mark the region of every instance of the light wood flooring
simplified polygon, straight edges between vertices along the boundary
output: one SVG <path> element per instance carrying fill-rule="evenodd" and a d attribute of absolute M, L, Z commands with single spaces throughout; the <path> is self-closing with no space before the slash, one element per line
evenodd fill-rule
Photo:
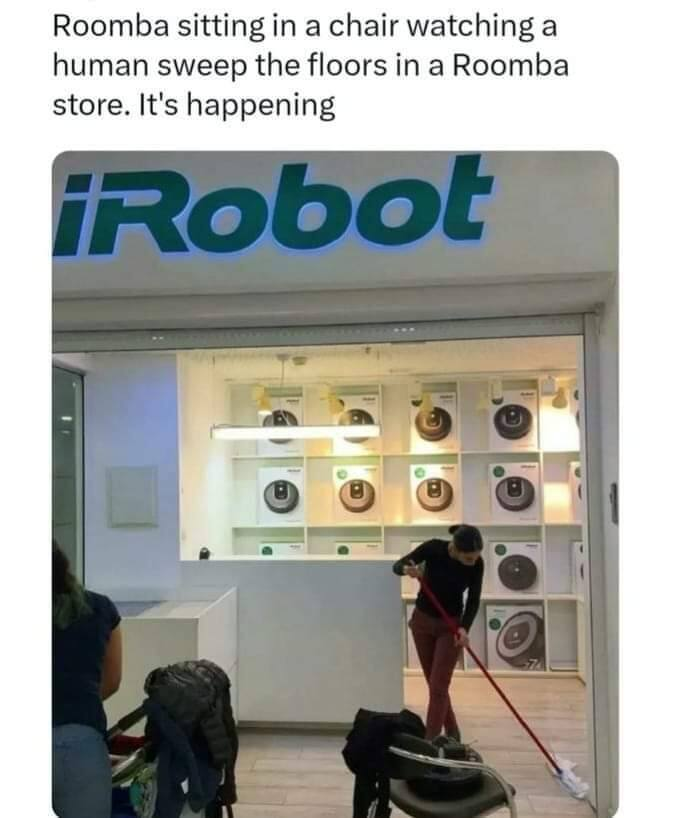
<path fill-rule="evenodd" d="M 351 818 L 353 778 L 345 766 L 340 752 L 345 743 L 342 736 L 318 734 L 253 732 L 242 732 L 237 771 L 239 802 L 235 811 L 236 818 Z M 517 790 L 517 805 L 520 818 L 569 818 L 593 815 L 591 807 L 566 795 L 547 770 L 543 759 L 485 679 L 462 678 L 453 681 L 453 700 L 465 741 L 473 744 L 486 761 L 497 768 Z M 502 681 L 502 685 L 520 712 L 552 750 L 578 764 L 577 774 L 588 780 L 587 747 L 585 724 L 585 687 L 577 680 L 510 679 Z M 405 680 L 406 707 L 424 716 L 427 688 L 421 678 L 410 677 Z M 403 813 L 394 809 L 392 818 L 403 818 Z M 507 809 L 497 815 L 507 815 Z"/>

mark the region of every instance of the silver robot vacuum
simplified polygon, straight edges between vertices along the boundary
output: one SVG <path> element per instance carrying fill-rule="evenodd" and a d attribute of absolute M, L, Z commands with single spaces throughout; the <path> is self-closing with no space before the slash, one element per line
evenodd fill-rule
<path fill-rule="evenodd" d="M 500 481 L 496 487 L 495 493 L 498 502 L 502 508 L 508 511 L 518 512 L 525 510 L 531 506 L 535 498 L 535 490 L 533 484 L 527 478 L 515 476 L 509 476 Z"/>
<path fill-rule="evenodd" d="M 298 420 L 294 414 L 287 410 L 277 409 L 265 417 L 263 424 L 266 427 L 275 427 L 298 426 Z M 276 440 L 271 440 L 270 442 L 280 445 L 289 443 L 290 439 L 284 440 L 278 439 Z"/>
<path fill-rule="evenodd" d="M 504 587 L 516 592 L 526 591 L 533 587 L 536 582 L 538 575 L 538 570 L 534 561 L 530 558 L 521 554 L 514 554 L 506 557 L 498 564 L 498 575 L 500 580 Z"/>
<path fill-rule="evenodd" d="M 509 440 L 517 440 L 527 436 L 531 431 L 533 424 L 533 416 L 529 409 L 523 406 L 516 404 L 508 404 L 495 411 L 493 422 L 497 433 L 503 438 Z"/>
<path fill-rule="evenodd" d="M 514 667 L 524 667 L 544 663 L 544 652 L 545 640 L 543 620 L 533 612 L 518 612 L 509 618 L 498 633 L 496 644 L 497 653 L 506 663 Z"/>
<path fill-rule="evenodd" d="M 299 502 L 299 493 L 298 489 L 292 482 L 285 480 L 276 480 L 267 485 L 264 491 L 264 500 L 268 509 L 274 513 L 279 514 L 284 514 L 289 513 L 295 509 Z"/>
<path fill-rule="evenodd" d="M 374 505 L 375 499 L 375 489 L 368 481 L 361 479 L 354 479 L 346 482 L 342 485 L 339 491 L 339 496 L 341 504 L 348 512 L 355 513 L 362 513 L 367 511 Z"/>
<path fill-rule="evenodd" d="M 445 480 L 441 478 L 431 478 L 422 481 L 417 487 L 416 492 L 416 497 L 420 506 L 426 511 L 435 512 L 439 512 L 444 510 L 452 504 L 454 497 L 453 487 Z"/>
<path fill-rule="evenodd" d="M 432 442 L 437 442 L 443 440 L 450 434 L 452 427 L 452 419 L 449 413 L 440 407 L 436 407 L 430 411 L 420 410 L 415 417 L 415 426 L 419 437 L 425 441 Z"/>
<path fill-rule="evenodd" d="M 358 408 L 343 411 L 338 420 L 339 425 L 348 426 L 374 425 L 374 420 L 372 416 L 368 411 Z M 349 437 L 345 439 L 352 443 L 364 443 L 368 438 L 363 437 Z"/>

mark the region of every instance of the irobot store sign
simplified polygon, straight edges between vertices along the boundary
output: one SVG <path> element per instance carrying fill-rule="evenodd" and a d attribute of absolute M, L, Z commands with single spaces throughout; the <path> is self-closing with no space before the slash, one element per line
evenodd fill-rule
<path fill-rule="evenodd" d="M 428 181 L 416 178 L 399 178 L 376 185 L 356 200 L 342 187 L 316 178 L 309 163 L 282 164 L 276 191 L 262 191 L 243 186 L 222 188 L 197 196 L 185 174 L 168 169 L 96 173 L 82 172 L 67 175 L 52 254 L 57 258 L 81 259 L 114 257 L 130 230 L 143 232 L 161 255 L 203 252 L 221 257 L 248 252 L 268 237 L 281 248 L 302 252 L 319 251 L 355 236 L 376 247 L 392 248 L 411 245 L 439 231 L 450 243 L 479 243 L 484 232 L 485 222 L 471 217 L 474 198 L 490 196 L 495 177 L 480 173 L 481 154 L 457 155 L 441 190 Z"/>

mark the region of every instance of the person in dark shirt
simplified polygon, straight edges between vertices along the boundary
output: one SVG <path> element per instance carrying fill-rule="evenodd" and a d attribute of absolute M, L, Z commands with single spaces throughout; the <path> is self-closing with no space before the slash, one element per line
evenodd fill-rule
<path fill-rule="evenodd" d="M 58 818 L 111 818 L 111 766 L 105 740 L 106 722 L 103 701 L 116 692 L 120 684 L 122 667 L 122 652 L 119 615 L 114 605 L 107 597 L 85 590 L 72 574 L 66 556 L 53 540 L 52 555 L 53 588 L 52 701 L 53 765 L 53 808 Z"/>
<path fill-rule="evenodd" d="M 445 731 L 447 735 L 460 741 L 460 732 L 449 696 L 450 682 L 461 651 L 469 642 L 468 633 L 478 611 L 480 603 L 484 565 L 481 555 L 484 543 L 480 532 L 475 526 L 457 525 L 450 528 L 451 540 L 432 539 L 425 542 L 394 564 L 393 571 L 400 576 L 424 577 L 444 609 L 458 623 L 458 631 L 455 637 L 433 604 L 420 588 L 410 624 L 418 656 L 429 688 L 429 701 L 426 720 L 426 735 L 431 741 Z"/>

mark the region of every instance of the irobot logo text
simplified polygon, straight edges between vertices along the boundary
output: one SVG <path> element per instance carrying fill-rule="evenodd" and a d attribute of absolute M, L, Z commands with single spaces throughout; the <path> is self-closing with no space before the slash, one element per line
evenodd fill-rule
<path fill-rule="evenodd" d="M 308 163 L 283 164 L 271 204 L 262 192 L 246 187 L 223 187 L 196 197 L 187 178 L 176 170 L 154 170 L 69 174 L 56 227 L 53 256 L 64 258 L 106 257 L 115 255 L 124 233 L 133 230 L 143 232 L 160 254 L 189 254 L 196 251 L 223 256 L 244 252 L 254 247 L 269 231 L 274 242 L 285 249 L 302 252 L 317 251 L 335 244 L 349 235 L 352 227 L 361 239 L 377 247 L 409 246 L 440 229 L 444 237 L 452 242 L 480 242 L 485 222 L 471 218 L 474 197 L 490 195 L 495 177 L 479 175 L 480 154 L 457 155 L 446 188 L 441 193 L 433 183 L 421 179 L 402 178 L 380 183 L 355 201 L 341 186 L 312 180 Z M 387 209 L 395 203 L 405 203 L 406 215 L 395 223 L 385 218 Z M 304 211 L 310 207 L 322 212 L 321 219 L 310 227 L 302 224 Z M 222 231 L 216 222 L 231 210 L 236 225 Z"/>

